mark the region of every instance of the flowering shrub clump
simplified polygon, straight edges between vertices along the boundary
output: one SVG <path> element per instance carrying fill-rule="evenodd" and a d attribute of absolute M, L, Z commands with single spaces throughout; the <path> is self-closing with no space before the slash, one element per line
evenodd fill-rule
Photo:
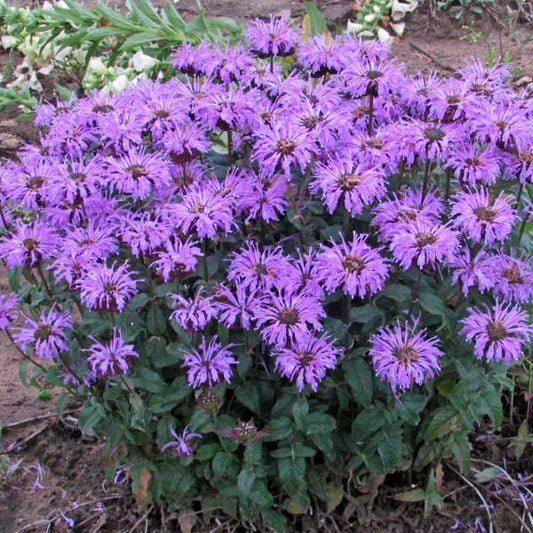
<path fill-rule="evenodd" d="M 363 476 L 414 469 L 418 480 L 444 456 L 454 454 L 464 468 L 468 463 L 468 431 L 487 414 L 497 430 L 502 420 L 501 390 L 509 385 L 505 368 L 527 353 L 531 327 L 522 306 L 533 293 L 533 275 L 527 256 L 517 250 L 531 242 L 525 231 L 532 175 L 533 102 L 510 88 L 506 67 L 470 62 L 452 78 L 406 74 L 383 45 L 350 37 L 300 39 L 300 32 L 285 19 L 251 22 L 246 33 L 250 46 L 186 45 L 173 56 L 177 75 L 167 82 L 146 81 L 115 96 L 97 93 L 65 104 L 45 104 L 36 111 L 36 122 L 42 129 L 41 146 L 30 146 L 1 167 L 1 257 L 9 268 L 12 296 L 0 300 L 1 323 L 25 356 L 53 384 L 62 384 L 84 404 L 79 421 L 82 431 L 100 431 L 118 468 L 128 468 L 138 498 L 187 509 L 195 500 L 204 509 L 219 507 L 229 516 L 246 515 L 280 531 L 286 522 L 285 509 L 296 515 L 311 506 L 332 511 L 343 499 L 342 487 L 354 495 Z M 26 316 L 24 325 L 11 328 L 17 309 Z"/>

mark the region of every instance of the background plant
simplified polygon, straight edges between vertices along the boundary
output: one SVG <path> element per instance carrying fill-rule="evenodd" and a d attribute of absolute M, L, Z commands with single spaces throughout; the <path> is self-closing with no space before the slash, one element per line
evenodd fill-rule
<path fill-rule="evenodd" d="M 380 475 L 396 473 L 401 485 L 415 483 L 429 510 L 441 502 L 434 479 L 443 457 L 454 456 L 463 471 L 470 467 L 469 432 L 474 424 L 488 423 L 497 431 L 503 419 L 501 391 L 512 386 L 506 366 L 528 352 L 529 327 L 522 310 L 533 290 L 528 259 L 516 251 L 532 245 L 527 231 L 531 174 L 531 107 L 526 95 L 512 92 L 506 67 L 469 64 L 454 79 L 405 75 L 379 43 L 317 35 L 304 41 L 288 20 L 253 21 L 246 29 L 247 47 L 214 44 L 184 45 L 172 60 L 178 75 L 167 82 L 146 81 L 115 96 L 99 93 L 78 101 L 41 106 L 35 120 L 43 129 L 42 146 L 20 152 L 20 160 L 3 165 L 0 254 L 10 270 L 11 295 L 1 299 L 0 325 L 12 337 L 33 374 L 65 388 L 84 405 L 78 423 L 85 434 L 100 432 L 116 468 L 129 472 L 137 500 L 201 513 L 205 524 L 215 515 L 260 521 L 276 531 L 285 529 L 288 517 L 312 509 L 314 518 L 332 520 L 340 507 L 348 524 Z M 467 320 L 477 315 L 487 323 L 481 329 Z M 504 309 L 502 318 L 487 318 L 494 308 Z M 12 323 L 22 311 L 24 324 L 20 329 Z"/>

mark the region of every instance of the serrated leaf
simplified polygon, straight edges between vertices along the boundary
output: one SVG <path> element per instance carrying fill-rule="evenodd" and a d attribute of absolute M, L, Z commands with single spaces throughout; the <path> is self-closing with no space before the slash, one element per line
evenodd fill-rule
<path fill-rule="evenodd" d="M 285 517 L 281 512 L 270 509 L 263 511 L 262 516 L 264 521 L 266 525 L 276 533 L 285 533 L 287 530 L 287 521 Z"/>
<path fill-rule="evenodd" d="M 345 374 L 345 378 L 352 391 L 352 395 L 356 402 L 363 406 L 371 405 L 373 393 L 373 374 L 369 365 L 363 358 L 357 357 L 343 360 L 342 367 Z"/>
<path fill-rule="evenodd" d="M 238 491 L 239 497 L 245 500 L 249 498 L 252 487 L 256 479 L 256 473 L 252 470 L 248 469 L 245 465 L 238 476 L 237 481 Z"/>
<path fill-rule="evenodd" d="M 435 482 L 435 474 L 434 469 L 431 469 L 426 488 L 426 494 L 424 514 L 427 516 L 430 514 L 434 506 L 437 506 L 438 508 L 442 507 L 443 503 L 444 503 L 441 497 L 438 493 L 436 489 Z"/>
<path fill-rule="evenodd" d="M 314 412 L 304 416 L 304 423 L 305 431 L 307 435 L 321 433 L 330 433 L 335 430 L 336 426 L 335 418 L 327 414 L 323 413 Z"/>
<path fill-rule="evenodd" d="M 400 302 L 405 302 L 409 300 L 411 296 L 411 289 L 405 285 L 399 284 L 390 284 L 379 294 L 385 296 L 395 301 Z"/>
<path fill-rule="evenodd" d="M 276 441 L 284 439 L 290 436 L 293 430 L 292 421 L 287 417 L 281 417 L 270 421 L 267 426 L 270 432 L 265 438 L 266 441 Z"/>
<path fill-rule="evenodd" d="M 263 508 L 273 507 L 274 503 L 274 499 L 272 495 L 268 489 L 265 483 L 262 479 L 256 479 L 251 490 L 249 494 L 249 498 L 258 505 Z"/>
<path fill-rule="evenodd" d="M 455 407 L 445 406 L 435 409 L 432 413 L 432 418 L 424 434 L 424 440 L 429 441 L 436 440 L 458 429 L 461 425 L 461 419 Z"/>
<path fill-rule="evenodd" d="M 425 291 L 419 295 L 419 303 L 422 309 L 433 315 L 446 315 L 447 309 L 441 297 L 434 293 Z"/>
<path fill-rule="evenodd" d="M 290 458 L 283 458 L 278 460 L 278 469 L 281 482 L 284 489 L 287 493 L 292 494 L 296 493 L 303 487 L 305 487 L 305 470 L 306 470 L 304 458 L 296 457 L 294 460 Z"/>
<path fill-rule="evenodd" d="M 233 461 L 233 455 L 230 453 L 220 451 L 222 452 L 217 452 L 213 458 L 212 465 L 213 472 L 216 476 L 220 477 L 224 476 L 227 472 L 228 467 L 230 466 Z"/>
<path fill-rule="evenodd" d="M 260 406 L 259 395 L 257 387 L 255 384 L 249 381 L 238 387 L 235 391 L 236 397 L 239 402 L 246 407 L 256 414 L 260 414 Z"/>

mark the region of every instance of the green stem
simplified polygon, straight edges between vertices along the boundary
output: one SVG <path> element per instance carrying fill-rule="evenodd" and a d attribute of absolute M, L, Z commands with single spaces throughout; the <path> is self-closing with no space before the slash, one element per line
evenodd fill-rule
<path fill-rule="evenodd" d="M 422 203 L 426 197 L 428 185 L 430 173 L 431 162 L 427 154 L 427 148 L 426 150 L 426 158 L 424 174 L 424 178 L 422 192 Z"/>
<path fill-rule="evenodd" d="M 518 238 L 517 247 L 519 247 L 528 221 L 529 221 L 530 214 L 529 211 L 528 212 L 524 218 L 520 227 L 519 232 Z"/>

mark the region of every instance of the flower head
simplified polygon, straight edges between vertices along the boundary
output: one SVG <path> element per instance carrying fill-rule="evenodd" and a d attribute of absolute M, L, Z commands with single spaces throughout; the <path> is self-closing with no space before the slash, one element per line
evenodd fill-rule
<path fill-rule="evenodd" d="M 215 317 L 218 315 L 219 307 L 212 296 L 202 296 L 203 289 L 201 286 L 195 294 L 194 298 L 188 299 L 180 295 L 175 294 L 171 295 L 174 299 L 173 306 L 175 309 L 170 316 L 170 320 L 175 320 L 178 324 L 188 332 L 201 330 Z"/>
<path fill-rule="evenodd" d="M 254 54 L 260 57 L 279 56 L 284 56 L 291 55 L 294 51 L 295 45 L 299 42 L 299 37 L 297 33 L 289 23 L 287 17 L 275 17 L 270 14 L 270 19 L 267 23 L 259 19 L 255 19 L 249 22 L 246 27 L 246 38 L 250 47 Z"/>
<path fill-rule="evenodd" d="M 341 235 L 341 243 L 337 244 L 332 240 L 329 247 L 322 245 L 322 250 L 317 259 L 321 279 L 327 291 L 332 292 L 340 287 L 346 293 L 353 297 L 357 296 L 363 298 L 383 289 L 388 273 L 388 269 L 385 259 L 379 254 L 378 250 L 371 247 L 366 243 L 368 235 L 358 235 L 354 232 L 352 240 L 347 243 Z"/>
<path fill-rule="evenodd" d="M 435 337 L 427 337 L 424 330 L 415 333 L 417 324 L 411 326 L 407 323 L 402 324 L 398 321 L 395 327 L 386 326 L 370 338 L 372 346 L 369 352 L 372 359 L 373 368 L 378 377 L 389 382 L 395 392 L 398 387 L 403 391 L 411 387 L 415 384 L 421 384 L 428 378 L 432 378 L 440 369 L 438 360 L 444 353 L 437 347 L 439 340 Z"/>
<path fill-rule="evenodd" d="M 113 376 L 126 374 L 129 367 L 128 360 L 133 357 L 139 357 L 132 344 L 126 344 L 123 338 L 120 330 L 114 327 L 111 340 L 107 344 L 103 344 L 92 337 L 89 337 L 95 342 L 86 351 L 88 355 L 87 359 L 92 371 L 99 376 Z"/>
<path fill-rule="evenodd" d="M 232 344 L 225 346 L 218 342 L 218 336 L 215 334 L 207 344 L 204 336 L 198 349 L 193 348 L 190 352 L 181 350 L 185 357 L 182 366 L 188 369 L 187 374 L 187 378 L 190 385 L 195 388 L 205 385 L 212 387 L 223 380 L 229 383 L 232 376 L 232 371 L 231 366 L 237 364 L 237 360 L 233 356 L 230 350 L 234 345 Z"/>
<path fill-rule="evenodd" d="M 485 311 L 475 308 L 470 308 L 468 317 L 462 320 L 464 326 L 459 333 L 465 335 L 468 342 L 474 342 L 474 353 L 478 359 L 484 358 L 490 361 L 494 359 L 508 363 L 518 360 L 523 353 L 524 345 L 529 341 L 533 328 L 529 323 L 527 314 L 521 310 L 519 306 L 510 306 L 505 307 L 498 300 L 492 310 L 487 306 Z"/>
<path fill-rule="evenodd" d="M 18 329 L 14 336 L 16 342 L 24 351 L 27 346 L 31 346 L 35 354 L 40 357 L 46 359 L 52 359 L 56 357 L 60 354 L 69 350 L 65 329 L 72 329 L 72 322 L 66 312 L 57 312 L 54 305 L 48 312 L 43 311 L 38 320 L 33 320 L 26 316 L 25 327 Z"/>
<path fill-rule="evenodd" d="M 342 350 L 334 346 L 327 335 L 317 336 L 309 331 L 297 336 L 288 346 L 276 348 L 272 353 L 276 360 L 276 368 L 280 375 L 294 381 L 299 390 L 303 390 L 305 384 L 309 384 L 312 390 L 316 392 L 319 383 L 325 376 L 327 370 L 335 368 L 337 361 L 342 355 Z"/>
<path fill-rule="evenodd" d="M 19 305 L 19 300 L 17 295 L 13 293 L 8 294 L 0 294 L 0 330 L 4 330 L 8 328 L 10 324 L 18 318 L 18 314 L 17 309 Z"/>

